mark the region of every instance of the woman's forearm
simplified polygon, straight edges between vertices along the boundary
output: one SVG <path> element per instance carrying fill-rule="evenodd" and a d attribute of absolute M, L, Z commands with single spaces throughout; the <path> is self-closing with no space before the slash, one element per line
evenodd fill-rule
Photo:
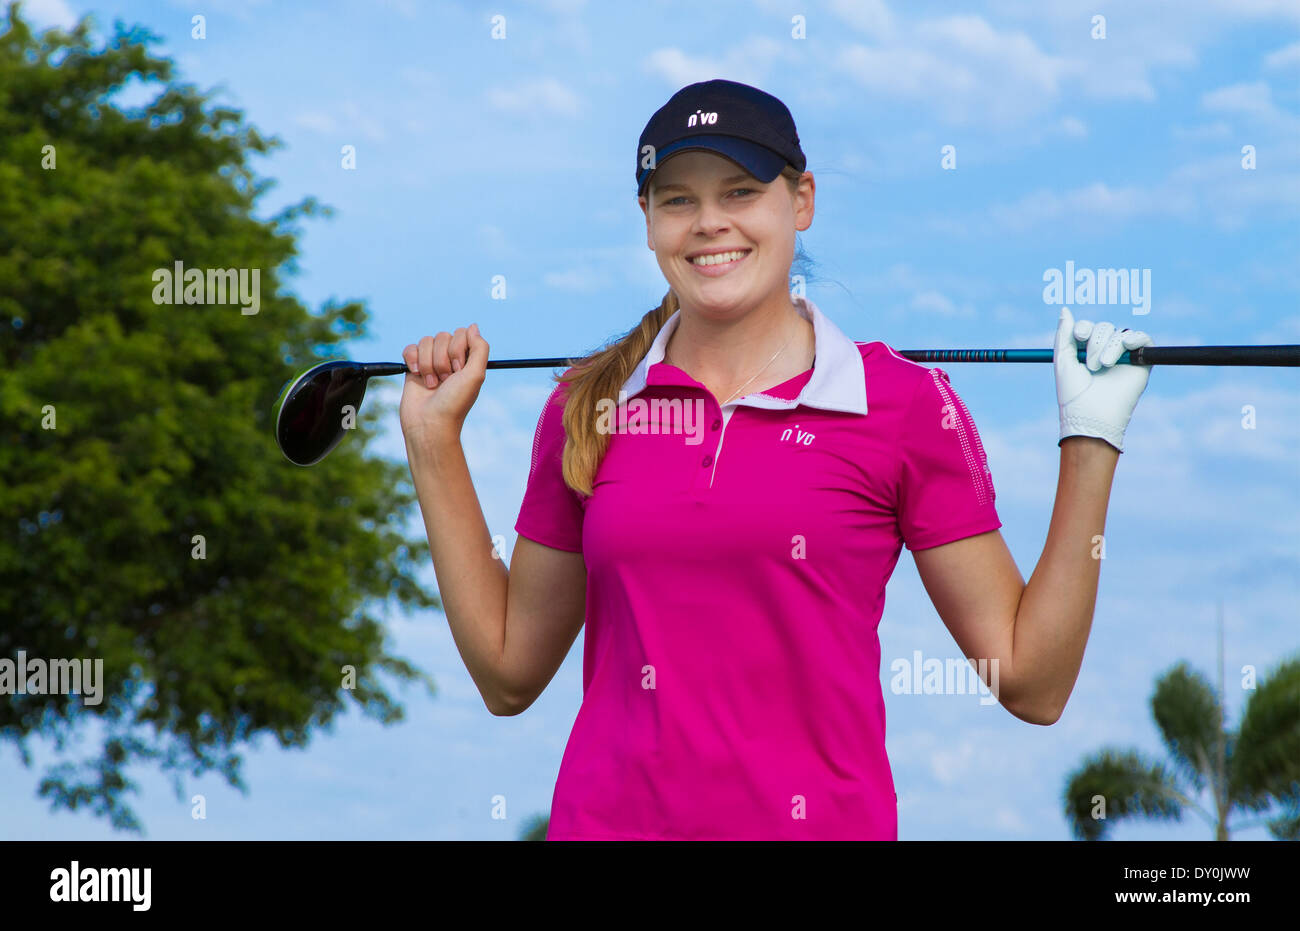
<path fill-rule="evenodd" d="M 1119 453 L 1111 444 L 1093 437 L 1068 437 L 1060 443 L 1061 463 L 1055 503 L 1044 549 L 1020 600 L 1013 636 L 1013 661 L 1022 702 L 1032 705 L 1040 717 L 1054 722 L 1064 708 L 1078 676 L 1095 608 L 1107 507 Z"/>
<path fill-rule="evenodd" d="M 427 534 L 440 596 L 455 644 L 488 709 L 497 715 L 507 708 L 500 679 L 501 659 L 505 640 L 508 572 L 504 559 L 494 557 L 492 543 L 459 438 L 406 438 L 407 454 Z"/>

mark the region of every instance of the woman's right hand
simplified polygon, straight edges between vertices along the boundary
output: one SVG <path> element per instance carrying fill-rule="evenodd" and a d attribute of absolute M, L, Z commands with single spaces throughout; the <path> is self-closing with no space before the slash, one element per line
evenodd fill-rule
<path fill-rule="evenodd" d="M 407 440 L 424 440 L 431 437 L 458 440 L 462 425 L 477 397 L 485 376 L 489 345 L 480 335 L 476 323 L 467 328 L 458 328 L 454 333 L 440 332 L 434 336 L 425 336 L 416 344 L 408 345 L 403 351 L 403 358 L 408 368 L 399 410 L 402 430 Z"/>

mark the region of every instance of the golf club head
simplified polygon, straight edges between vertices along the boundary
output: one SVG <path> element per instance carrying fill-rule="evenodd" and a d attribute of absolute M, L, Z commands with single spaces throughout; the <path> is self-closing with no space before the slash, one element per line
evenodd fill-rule
<path fill-rule="evenodd" d="M 276 425 L 276 440 L 285 457 L 299 466 L 310 466 L 320 461 L 340 443 L 347 431 L 344 426 L 345 408 L 351 406 L 354 418 L 363 400 L 370 372 L 365 364 L 344 360 L 323 362 L 306 371 L 287 386 L 280 399 Z"/>

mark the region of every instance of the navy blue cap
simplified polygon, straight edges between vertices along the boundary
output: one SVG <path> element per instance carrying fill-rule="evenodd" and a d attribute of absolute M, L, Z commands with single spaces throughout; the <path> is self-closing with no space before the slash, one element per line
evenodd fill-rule
<path fill-rule="evenodd" d="M 685 86 L 649 119 L 638 142 L 636 174 L 639 195 L 643 194 L 657 165 L 671 155 L 685 150 L 708 150 L 730 158 L 763 183 L 774 180 L 788 163 L 801 172 L 806 169 L 806 158 L 801 148 L 793 118 L 788 109 L 779 99 L 757 88 L 730 80 L 716 79 Z"/>

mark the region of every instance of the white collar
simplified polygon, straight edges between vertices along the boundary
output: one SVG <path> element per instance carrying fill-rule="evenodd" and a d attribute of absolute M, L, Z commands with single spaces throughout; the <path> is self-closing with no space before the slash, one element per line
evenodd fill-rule
<path fill-rule="evenodd" d="M 789 400 L 758 393 L 736 399 L 726 406 L 744 406 L 773 409 L 792 408 L 799 404 L 816 408 L 866 415 L 868 411 L 865 382 L 865 370 L 859 346 L 850 339 L 806 297 L 791 295 L 797 311 L 812 322 L 814 329 L 814 366 L 812 376 L 796 398 Z M 662 326 L 651 347 L 622 387 L 625 397 L 630 398 L 645 388 L 650 367 L 663 361 L 667 343 L 676 327 L 681 313 L 680 308 Z M 656 384 L 666 383 L 656 378 Z"/>

